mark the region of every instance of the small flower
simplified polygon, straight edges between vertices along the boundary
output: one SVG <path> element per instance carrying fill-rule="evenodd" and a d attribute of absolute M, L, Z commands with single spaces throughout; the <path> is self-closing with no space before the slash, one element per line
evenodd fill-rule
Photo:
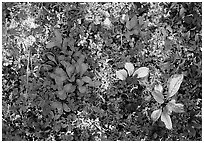
<path fill-rule="evenodd" d="M 161 121 L 163 121 L 167 129 L 172 129 L 172 122 L 170 116 L 172 112 L 173 111 L 177 113 L 180 113 L 184 112 L 184 105 L 180 103 L 176 103 L 176 100 L 174 99 L 169 100 L 172 96 L 176 94 L 181 84 L 183 79 L 183 75 L 182 74 L 180 75 L 175 75 L 170 78 L 168 82 L 168 93 L 169 94 L 165 95 L 166 99 L 164 98 L 163 93 L 163 89 L 162 85 L 159 84 L 155 86 L 153 92 L 152 90 L 152 95 L 155 100 L 162 105 L 161 106 L 159 109 L 158 109 L 152 112 L 151 117 L 154 122 L 156 122 L 161 116 Z"/>

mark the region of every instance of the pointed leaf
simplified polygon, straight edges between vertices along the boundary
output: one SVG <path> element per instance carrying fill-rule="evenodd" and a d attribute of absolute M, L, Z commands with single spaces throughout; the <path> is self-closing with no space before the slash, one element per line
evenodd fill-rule
<path fill-rule="evenodd" d="M 125 80 L 127 78 L 127 74 L 126 70 L 122 69 L 123 70 L 116 71 L 116 77 L 120 79 L 121 80 Z"/>
<path fill-rule="evenodd" d="M 163 121 L 167 129 L 172 129 L 172 123 L 169 113 L 168 115 L 168 111 L 167 113 L 165 109 L 161 114 L 161 121 Z"/>
<path fill-rule="evenodd" d="M 137 73 L 137 78 L 142 78 L 148 76 L 149 72 L 149 68 L 145 67 L 141 67 L 135 71 L 133 75 L 134 77 Z"/>
<path fill-rule="evenodd" d="M 56 63 L 57 63 L 55 59 L 54 55 L 50 54 L 47 54 L 47 58 L 52 61 Z"/>
<path fill-rule="evenodd" d="M 158 109 L 154 111 L 153 111 L 151 115 L 151 119 L 155 122 L 158 120 L 161 115 L 162 111 L 162 109 Z"/>
<path fill-rule="evenodd" d="M 83 76 L 85 77 L 82 77 L 82 81 L 84 81 L 86 83 L 91 83 L 92 81 L 93 80 L 89 77 L 87 76 Z"/>
<path fill-rule="evenodd" d="M 55 42 L 49 42 L 48 44 L 47 42 L 46 48 L 48 48 L 49 49 L 54 47 L 55 46 L 56 46 Z"/>
<path fill-rule="evenodd" d="M 134 65 L 131 63 L 125 63 L 125 70 L 126 68 L 130 77 L 133 73 L 134 71 Z"/>
<path fill-rule="evenodd" d="M 178 91 L 183 80 L 183 76 L 184 78 L 183 74 L 177 74 L 173 75 L 168 81 L 168 85 L 167 83 L 168 87 L 168 94 L 167 98 L 169 98 L 176 94 L 177 90 Z"/>
<path fill-rule="evenodd" d="M 172 111 L 177 113 L 181 113 L 185 112 L 184 109 L 184 105 L 180 103 L 175 103 L 175 100 L 173 100 L 169 101 L 169 103 L 167 105 L 168 109 Z"/>
<path fill-rule="evenodd" d="M 159 85 L 155 85 L 154 89 L 156 92 L 156 90 L 162 93 L 163 93 L 163 88 L 161 84 L 157 84 Z"/>
<path fill-rule="evenodd" d="M 159 103 L 161 104 L 164 103 L 164 98 L 163 94 L 159 91 L 157 90 L 153 90 L 155 91 L 152 91 L 153 98 Z"/>

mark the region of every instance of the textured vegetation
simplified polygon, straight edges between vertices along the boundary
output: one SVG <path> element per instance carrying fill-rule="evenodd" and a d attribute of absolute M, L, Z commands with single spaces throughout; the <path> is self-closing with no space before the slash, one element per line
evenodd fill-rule
<path fill-rule="evenodd" d="M 142 3 L 138 2 L 134 3 L 35 3 L 8 3 L 2 3 L 2 107 L 2 140 L 12 141 L 82 141 L 109 140 L 138 141 L 142 140 L 149 141 L 156 140 L 169 141 L 184 140 L 198 141 L 202 140 L 202 116 L 201 112 L 202 102 L 202 54 L 201 50 L 202 42 L 202 4 L 193 2 L 179 3 Z"/>

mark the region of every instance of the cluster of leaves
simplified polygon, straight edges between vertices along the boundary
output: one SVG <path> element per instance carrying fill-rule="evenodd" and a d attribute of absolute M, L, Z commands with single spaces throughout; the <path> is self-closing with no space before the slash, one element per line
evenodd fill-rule
<path fill-rule="evenodd" d="M 198 3 L 143 3 L 137 2 L 135 3 L 3 3 L 2 11 L 3 33 L 3 118 L 3 140 L 201 140 L 202 132 L 201 126 L 202 122 L 201 113 L 202 97 L 201 42 L 201 27 L 202 5 Z M 182 114 L 171 114 L 172 111 L 177 112 L 182 112 Z"/>

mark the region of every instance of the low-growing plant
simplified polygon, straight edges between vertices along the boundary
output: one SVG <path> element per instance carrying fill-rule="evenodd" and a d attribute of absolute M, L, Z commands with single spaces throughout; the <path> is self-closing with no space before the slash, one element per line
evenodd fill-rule
<path fill-rule="evenodd" d="M 160 104 L 160 108 L 152 112 L 151 117 L 154 123 L 155 122 L 161 117 L 161 121 L 163 121 L 167 129 L 172 129 L 172 122 L 170 116 L 172 112 L 173 111 L 177 113 L 181 113 L 184 112 L 184 105 L 180 103 L 176 103 L 176 101 L 173 97 L 177 92 L 178 91 L 183 80 L 183 74 L 175 74 L 168 80 L 167 85 L 168 89 L 167 94 L 163 95 L 163 88 L 161 84 L 155 85 L 154 89 L 152 92 L 153 98 Z"/>

